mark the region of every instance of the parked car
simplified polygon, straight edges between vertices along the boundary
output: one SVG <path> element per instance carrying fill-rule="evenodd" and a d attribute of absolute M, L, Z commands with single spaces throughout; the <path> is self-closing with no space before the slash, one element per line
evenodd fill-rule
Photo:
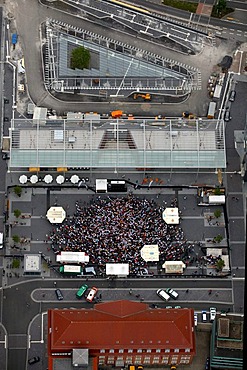
<path fill-rule="evenodd" d="M 167 288 L 166 291 L 167 294 L 169 294 L 171 298 L 176 299 L 178 298 L 178 293 L 172 289 L 171 288 Z"/>
<path fill-rule="evenodd" d="M 31 365 L 36 363 L 40 361 L 40 357 L 39 356 L 35 356 L 33 357 L 28 360 L 28 364 L 30 364 Z"/>
<path fill-rule="evenodd" d="M 89 292 L 86 298 L 86 299 L 88 302 L 92 302 L 96 295 L 98 291 L 98 288 L 94 287 L 92 287 Z"/>
<path fill-rule="evenodd" d="M 228 110 L 225 111 L 224 120 L 227 122 L 229 122 L 231 119 L 230 111 Z"/>
<path fill-rule="evenodd" d="M 60 289 L 56 289 L 55 292 L 58 300 L 63 300 L 63 298 L 64 298 L 62 293 Z"/>
<path fill-rule="evenodd" d="M 216 308 L 212 307 L 210 309 L 210 321 L 214 321 L 214 320 L 216 317 L 216 312 L 217 312 Z"/>
<path fill-rule="evenodd" d="M 157 292 L 156 292 L 159 297 L 164 300 L 167 301 L 170 299 L 170 295 L 169 295 L 162 289 L 158 289 Z"/>
<path fill-rule="evenodd" d="M 236 95 L 236 91 L 234 90 L 233 89 L 230 93 L 229 97 L 229 101 L 234 102 L 235 100 Z"/>
<path fill-rule="evenodd" d="M 196 327 L 198 324 L 198 314 L 196 313 L 194 313 L 194 326 Z"/>
<path fill-rule="evenodd" d="M 202 312 L 202 322 L 207 322 L 207 313 L 204 309 Z"/>

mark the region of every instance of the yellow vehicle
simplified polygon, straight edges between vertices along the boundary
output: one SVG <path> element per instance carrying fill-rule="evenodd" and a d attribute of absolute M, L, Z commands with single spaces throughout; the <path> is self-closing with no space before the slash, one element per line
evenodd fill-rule
<path fill-rule="evenodd" d="M 147 101 L 150 101 L 151 99 L 151 95 L 148 93 L 135 93 L 133 96 L 134 100 L 137 100 L 135 99 L 141 98 Z"/>

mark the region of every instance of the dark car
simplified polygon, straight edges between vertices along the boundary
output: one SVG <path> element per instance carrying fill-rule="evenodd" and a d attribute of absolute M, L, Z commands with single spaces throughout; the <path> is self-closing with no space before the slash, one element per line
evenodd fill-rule
<path fill-rule="evenodd" d="M 9 160 L 10 158 L 9 154 L 5 153 L 3 153 L 2 158 L 4 160 Z"/>
<path fill-rule="evenodd" d="M 56 289 L 55 292 L 58 300 L 63 300 L 63 298 L 64 298 L 62 293 L 60 289 Z"/>
<path fill-rule="evenodd" d="M 231 120 L 231 118 L 230 111 L 228 110 L 225 111 L 224 120 L 227 122 Z"/>
<path fill-rule="evenodd" d="M 40 361 L 40 357 L 38 356 L 36 356 L 31 358 L 28 360 L 29 365 L 30 364 L 31 365 L 39 362 Z"/>
<path fill-rule="evenodd" d="M 230 93 L 229 97 L 229 101 L 234 102 L 235 100 L 236 95 L 236 91 L 234 90 L 233 89 Z"/>
<path fill-rule="evenodd" d="M 229 69 L 231 67 L 233 59 L 231 56 L 227 55 L 225 55 L 222 60 L 218 65 L 219 66 L 225 69 Z"/>

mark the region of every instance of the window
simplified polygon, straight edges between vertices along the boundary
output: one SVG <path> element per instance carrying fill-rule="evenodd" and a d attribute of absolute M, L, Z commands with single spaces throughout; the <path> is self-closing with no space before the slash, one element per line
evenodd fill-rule
<path fill-rule="evenodd" d="M 170 353 L 170 349 L 165 349 L 165 353 Z"/>
<path fill-rule="evenodd" d="M 105 353 L 105 349 L 101 349 L 100 352 L 101 353 Z"/>
<path fill-rule="evenodd" d="M 119 353 L 124 353 L 124 349 L 119 349 Z"/>
<path fill-rule="evenodd" d="M 177 348 L 175 348 L 174 351 L 175 353 L 179 353 L 179 349 Z"/>
<path fill-rule="evenodd" d="M 156 349 L 156 353 L 160 353 L 161 351 L 161 349 Z"/>
<path fill-rule="evenodd" d="M 114 349 L 110 349 L 109 352 L 110 353 L 114 353 Z"/>
<path fill-rule="evenodd" d="M 186 353 L 190 352 L 190 348 L 186 348 L 185 351 Z"/>
<path fill-rule="evenodd" d="M 137 353 L 142 353 L 142 349 L 137 349 Z"/>
<path fill-rule="evenodd" d="M 144 359 L 144 364 L 150 364 L 151 359 L 150 356 L 145 356 Z"/>
<path fill-rule="evenodd" d="M 133 353 L 133 349 L 128 349 L 128 353 Z"/>

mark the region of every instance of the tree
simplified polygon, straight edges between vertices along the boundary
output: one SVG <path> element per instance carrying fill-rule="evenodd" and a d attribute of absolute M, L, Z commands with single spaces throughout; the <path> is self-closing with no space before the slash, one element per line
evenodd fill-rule
<path fill-rule="evenodd" d="M 15 217 L 18 218 L 20 217 L 22 212 L 18 209 L 15 209 L 13 212 Z"/>
<path fill-rule="evenodd" d="M 225 263 L 223 259 L 218 259 L 216 263 L 216 269 L 221 272 L 222 270 L 225 265 Z"/>
<path fill-rule="evenodd" d="M 217 195 L 221 195 L 221 190 L 218 186 L 216 189 L 215 187 L 214 194 Z"/>
<path fill-rule="evenodd" d="M 219 243 L 223 240 L 223 236 L 219 234 L 218 235 L 214 237 L 213 241 L 215 242 L 213 243 Z"/>
<path fill-rule="evenodd" d="M 12 268 L 16 268 L 16 269 L 20 267 L 20 260 L 18 259 L 13 259 L 12 264 Z"/>
<path fill-rule="evenodd" d="M 12 239 L 15 243 L 19 243 L 20 242 L 20 238 L 19 235 L 14 235 L 13 234 Z"/>
<path fill-rule="evenodd" d="M 87 68 L 89 67 L 90 59 L 91 58 L 89 50 L 85 49 L 83 46 L 79 46 L 79 47 L 73 49 L 71 55 L 70 64 L 70 68 L 73 69 L 82 69 Z"/>
<path fill-rule="evenodd" d="M 221 217 L 222 212 L 220 211 L 222 210 L 216 209 L 214 213 L 215 218 L 217 218 Z"/>
<path fill-rule="evenodd" d="M 220 14 L 226 9 L 227 3 L 226 5 L 226 0 L 219 0 L 217 4 L 216 3 L 216 8 L 218 15 L 222 15 Z"/>
<path fill-rule="evenodd" d="M 22 188 L 21 187 L 17 185 L 17 186 L 14 187 L 14 192 L 19 198 L 21 196 L 22 192 Z"/>

